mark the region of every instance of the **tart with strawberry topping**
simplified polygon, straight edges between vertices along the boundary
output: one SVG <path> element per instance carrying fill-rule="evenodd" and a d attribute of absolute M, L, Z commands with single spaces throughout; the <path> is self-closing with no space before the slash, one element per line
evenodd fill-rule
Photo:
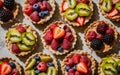
<path fill-rule="evenodd" d="M 25 0 L 24 7 L 23 11 L 25 16 L 31 21 L 33 22 L 31 23 L 38 24 L 43 24 L 49 20 L 50 20 L 50 19 L 54 13 L 55 9 L 55 0 Z"/>
<path fill-rule="evenodd" d="M 28 58 L 25 64 L 25 69 L 24 67 L 25 75 L 58 75 L 58 67 L 57 62 L 55 58 L 45 53 L 39 52 L 41 53 L 37 53 Z"/>
<path fill-rule="evenodd" d="M 96 63 L 94 58 L 89 54 L 86 52 L 82 50 L 76 50 L 74 51 L 69 54 L 63 59 L 62 65 L 61 68 L 62 66 L 62 71 L 63 75 L 94 75 L 96 67 Z"/>
<path fill-rule="evenodd" d="M 60 13 L 64 20 L 68 22 L 70 24 L 74 26 L 83 26 L 90 20 L 93 13 L 93 7 L 92 0 L 62 0 L 62 2 L 60 8 Z"/>
<path fill-rule="evenodd" d="M 30 25 L 19 23 L 17 23 L 10 28 L 9 29 L 7 33 L 6 32 L 5 42 L 6 40 L 6 45 L 10 51 L 11 52 L 16 55 L 20 56 L 24 56 L 30 53 L 34 50 L 37 40 L 37 33 L 34 29 L 34 27 L 33 29 Z"/>
<path fill-rule="evenodd" d="M 17 16 L 19 11 L 19 5 L 14 1 L 16 0 L 0 0 L 0 24 L 3 24 L 13 22 L 14 18 L 15 20 Z"/>
<path fill-rule="evenodd" d="M 98 52 L 106 52 L 113 48 L 113 47 L 116 42 L 118 37 L 118 33 L 115 27 L 111 24 L 106 21 L 102 20 L 97 20 L 99 21 L 96 21 L 91 24 L 89 25 L 91 26 L 87 26 L 89 27 L 85 30 L 84 35 L 85 41 L 87 45 L 90 49 L 95 51 Z"/>
<path fill-rule="evenodd" d="M 59 55 L 65 54 L 66 53 L 73 49 L 75 44 L 76 44 L 76 37 L 77 37 L 76 33 L 72 27 L 60 21 L 58 21 L 53 23 L 52 23 L 48 26 L 47 26 L 42 35 L 41 38 L 44 46 L 54 54 Z"/>
<path fill-rule="evenodd" d="M 120 4 L 120 0 L 99 0 L 99 7 L 103 15 L 111 20 L 115 21 L 119 21 L 120 19 L 120 6 L 119 8 Z"/>
<path fill-rule="evenodd" d="M 6 57 L 2 58 L 0 58 L 0 75 L 22 75 L 22 69 L 19 63 L 18 63 L 14 60 L 10 58 Z"/>
<path fill-rule="evenodd" d="M 114 54 L 108 56 L 104 58 L 103 57 L 99 65 L 98 70 L 98 75 L 120 75 L 120 55 Z"/>

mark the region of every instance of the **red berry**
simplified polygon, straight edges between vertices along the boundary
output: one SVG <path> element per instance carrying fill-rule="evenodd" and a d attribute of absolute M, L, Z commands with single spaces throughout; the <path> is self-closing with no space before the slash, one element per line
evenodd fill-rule
<path fill-rule="evenodd" d="M 42 1 L 44 2 L 38 2 L 38 6 L 39 5 L 41 10 L 45 11 L 47 9 L 46 2 L 47 1 Z"/>
<path fill-rule="evenodd" d="M 16 25 L 16 28 L 19 32 L 24 33 L 22 32 L 26 32 L 26 30 L 22 25 L 18 25 L 17 27 Z"/>
<path fill-rule="evenodd" d="M 102 40 L 103 39 L 103 35 L 99 34 L 98 33 L 96 38 Z"/>
<path fill-rule="evenodd" d="M 56 51 L 59 46 L 59 44 L 57 40 L 55 39 L 53 39 L 51 45 L 51 47 L 54 51 L 55 49 Z"/>
<path fill-rule="evenodd" d="M 19 71 L 15 68 L 13 70 L 12 68 L 12 72 L 8 75 L 19 75 Z"/>
<path fill-rule="evenodd" d="M 72 59 L 75 64 L 79 63 L 81 57 L 80 54 L 74 54 L 72 57 Z"/>
<path fill-rule="evenodd" d="M 71 68 L 68 72 L 68 75 L 75 75 L 75 71 L 72 69 Z"/>
<path fill-rule="evenodd" d="M 46 1 L 47 10 L 51 11 L 52 9 L 51 5 L 49 5 L 51 4 Z M 43 0 L 43 2 L 44 2 L 44 1 Z"/>
<path fill-rule="evenodd" d="M 97 27 L 97 32 L 101 34 L 105 34 L 106 31 L 108 27 L 108 25 L 104 22 L 103 21 L 101 22 L 100 23 Z"/>
<path fill-rule="evenodd" d="M 47 64 L 44 62 L 40 62 L 37 66 L 37 68 L 38 70 L 43 72 L 47 70 Z"/>
<path fill-rule="evenodd" d="M 91 60 L 86 56 L 81 56 L 80 62 L 82 62 L 86 63 L 87 67 L 91 67 Z"/>
<path fill-rule="evenodd" d="M 3 3 L 4 2 L 0 1 L 0 8 L 3 7 Z"/>
<path fill-rule="evenodd" d="M 56 22 L 55 24 L 51 24 L 50 29 L 53 30 L 56 26 L 57 28 L 57 26 Z"/>
<path fill-rule="evenodd" d="M 27 15 L 30 15 L 33 11 L 33 7 L 30 5 L 28 6 L 24 9 L 24 13 Z"/>
<path fill-rule="evenodd" d="M 71 29 L 69 27 L 65 26 L 65 31 L 67 32 L 71 32 Z"/>
<path fill-rule="evenodd" d="M 62 48 L 66 50 L 70 49 L 72 45 L 73 44 L 69 41 L 65 39 L 63 41 Z"/>
<path fill-rule="evenodd" d="M 36 1 L 38 0 L 28 0 L 30 5 L 32 5 L 38 2 Z"/>
<path fill-rule="evenodd" d="M 65 39 L 69 40 L 71 42 L 75 41 L 74 40 L 74 38 L 71 32 L 67 32 L 65 36 Z"/>
<path fill-rule="evenodd" d="M 81 73 L 77 71 L 76 70 L 75 75 L 81 75 Z"/>
<path fill-rule="evenodd" d="M 69 66 L 73 66 L 73 60 L 71 59 L 67 59 L 65 62 L 66 65 Z"/>
<path fill-rule="evenodd" d="M 87 39 L 90 41 L 91 41 L 96 38 L 96 32 L 94 31 L 89 31 L 87 35 Z"/>
<path fill-rule="evenodd" d="M 31 20 L 36 21 L 34 22 L 38 22 L 40 19 L 40 18 L 37 11 L 34 11 L 30 16 Z"/>
<path fill-rule="evenodd" d="M 16 54 L 20 53 L 20 50 L 17 44 L 15 43 L 13 43 L 12 46 L 12 52 L 16 53 Z"/>
<path fill-rule="evenodd" d="M 113 29 L 109 27 L 106 32 L 106 34 L 114 34 L 114 30 Z"/>
<path fill-rule="evenodd" d="M 88 68 L 88 73 L 86 74 L 83 75 L 92 75 L 92 71 L 91 68 Z"/>

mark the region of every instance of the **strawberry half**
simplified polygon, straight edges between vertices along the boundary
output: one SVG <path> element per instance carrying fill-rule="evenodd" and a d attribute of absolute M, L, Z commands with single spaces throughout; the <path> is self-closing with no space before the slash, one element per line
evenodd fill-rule
<path fill-rule="evenodd" d="M 67 2 L 64 1 L 62 4 L 62 11 L 66 11 L 69 7 L 67 3 Z"/>
<path fill-rule="evenodd" d="M 107 16 L 110 18 L 114 16 L 119 14 L 119 13 L 116 8 L 113 8 L 108 14 Z"/>
<path fill-rule="evenodd" d="M 85 22 L 85 18 L 83 17 L 78 17 L 76 20 L 76 21 L 80 26 L 84 26 Z"/>

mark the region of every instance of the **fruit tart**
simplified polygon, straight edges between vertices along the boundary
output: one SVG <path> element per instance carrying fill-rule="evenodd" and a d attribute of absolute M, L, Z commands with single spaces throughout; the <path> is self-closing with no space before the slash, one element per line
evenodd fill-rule
<path fill-rule="evenodd" d="M 35 24 L 42 24 L 48 21 L 49 19 L 50 21 L 50 19 L 54 13 L 55 9 L 55 0 L 25 0 L 24 7 L 23 11 L 25 16 L 31 21 Z"/>
<path fill-rule="evenodd" d="M 99 6 L 103 15 L 108 18 L 114 21 L 119 21 L 120 19 L 120 6 L 119 8 L 120 4 L 120 0 L 99 0 Z"/>
<path fill-rule="evenodd" d="M 99 65 L 98 70 L 98 75 L 120 75 L 120 55 L 114 54 L 111 55 L 106 57 L 102 59 L 102 60 Z"/>
<path fill-rule="evenodd" d="M 70 24 L 74 26 L 83 26 L 90 20 L 93 13 L 93 7 L 92 0 L 62 0 L 62 2 L 60 8 L 60 13 L 64 20 L 68 22 Z"/>
<path fill-rule="evenodd" d="M 22 69 L 19 63 L 18 63 L 14 60 L 10 58 L 6 57 L 2 58 L 0 58 L 0 75 L 22 75 Z"/>
<path fill-rule="evenodd" d="M 69 54 L 63 59 L 62 65 L 61 68 L 62 66 L 62 71 L 63 75 L 94 75 L 96 67 L 96 63 L 94 58 L 89 54 L 86 52 L 82 50 L 76 50 L 74 51 Z"/>
<path fill-rule="evenodd" d="M 11 22 L 17 17 L 19 10 L 19 5 L 14 1 L 16 0 L 0 0 L 0 24 L 3 24 Z"/>
<path fill-rule="evenodd" d="M 53 57 L 51 57 L 51 56 L 41 52 L 39 53 L 37 53 L 28 58 L 25 64 L 25 69 L 24 67 L 25 75 L 58 75 L 58 68 L 56 59 Z"/>
<path fill-rule="evenodd" d="M 73 49 L 75 44 L 76 44 L 76 38 L 77 36 L 73 28 L 70 26 L 60 21 L 58 21 L 53 23 L 52 23 L 48 26 L 47 26 L 42 35 L 41 38 L 44 46 L 54 54 L 59 55 L 65 54 L 66 53 Z"/>
<path fill-rule="evenodd" d="M 117 40 L 118 36 L 118 33 L 115 27 L 111 24 L 106 21 L 102 20 L 97 20 L 99 21 L 96 21 L 91 24 L 89 25 L 91 26 L 87 26 L 89 27 L 85 30 L 84 35 L 85 41 L 87 45 L 90 49 L 95 51 L 98 52 L 106 52 L 110 50 L 110 48 L 111 50 Z"/>
<path fill-rule="evenodd" d="M 37 41 L 37 34 L 35 30 L 29 25 L 25 24 L 17 23 L 11 27 L 6 34 L 5 41 L 6 39 L 6 44 L 8 48 L 12 53 L 16 55 L 21 56 L 27 55 L 27 54 L 32 52 L 33 51 Z"/>

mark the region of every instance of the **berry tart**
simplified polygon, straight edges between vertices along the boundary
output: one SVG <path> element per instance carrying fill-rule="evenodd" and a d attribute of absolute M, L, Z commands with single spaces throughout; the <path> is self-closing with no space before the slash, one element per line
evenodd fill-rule
<path fill-rule="evenodd" d="M 51 56 L 41 52 L 39 53 L 37 53 L 28 58 L 25 64 L 25 69 L 24 67 L 25 75 L 58 75 L 58 68 L 56 59 L 53 57 L 51 57 Z"/>
<path fill-rule="evenodd" d="M 29 25 L 25 24 L 17 23 L 11 27 L 6 34 L 5 41 L 6 39 L 6 44 L 8 48 L 12 53 L 16 55 L 21 56 L 27 55 L 27 54 L 32 52 L 34 50 L 37 40 L 37 34 L 35 30 Z"/>
<path fill-rule="evenodd" d="M 63 18 L 64 20 L 65 18 L 65 22 L 66 21 L 70 24 L 74 26 L 83 26 L 90 20 L 93 13 L 93 7 L 92 0 L 62 0 L 62 2 L 60 8 L 60 13 Z"/>
<path fill-rule="evenodd" d="M 69 54 L 63 59 L 62 66 L 62 71 L 63 75 L 94 75 L 96 67 L 96 63 L 94 58 L 89 54 L 86 52 L 82 50 L 76 50 L 74 51 Z"/>
<path fill-rule="evenodd" d="M 99 21 L 96 21 L 91 24 L 89 25 L 91 26 L 87 26 L 89 27 L 85 30 L 84 35 L 85 41 L 87 45 L 90 49 L 95 51 L 98 52 L 106 52 L 110 50 L 110 48 L 111 50 L 117 40 L 118 36 L 118 33 L 115 27 L 111 24 L 106 21 L 102 20 L 97 20 Z"/>
<path fill-rule="evenodd" d="M 22 69 L 19 63 L 18 63 L 14 60 L 10 58 L 6 57 L 2 58 L 0 58 L 0 75 L 22 75 Z"/>
<path fill-rule="evenodd" d="M 111 55 L 106 57 L 102 59 L 102 60 L 99 65 L 98 70 L 98 75 L 120 75 L 120 55 L 114 54 Z"/>
<path fill-rule="evenodd" d="M 119 8 L 120 4 L 120 0 L 99 0 L 99 6 L 103 15 L 108 18 L 114 21 L 119 21 L 120 19 L 120 6 Z"/>
<path fill-rule="evenodd" d="M 19 5 L 14 1 L 16 0 L 0 0 L 0 24 L 3 24 L 11 22 L 17 17 L 19 10 Z"/>
<path fill-rule="evenodd" d="M 72 27 L 60 21 L 58 21 L 53 23 L 52 23 L 48 26 L 47 26 L 42 35 L 41 38 L 44 46 L 54 54 L 59 55 L 65 54 L 66 53 L 73 49 L 76 43 L 77 37 L 76 33 Z"/>
<path fill-rule="evenodd" d="M 24 7 L 23 11 L 25 16 L 35 24 L 42 24 L 48 21 L 49 19 L 50 21 L 50 19 L 54 13 L 55 9 L 55 0 L 25 0 Z"/>

